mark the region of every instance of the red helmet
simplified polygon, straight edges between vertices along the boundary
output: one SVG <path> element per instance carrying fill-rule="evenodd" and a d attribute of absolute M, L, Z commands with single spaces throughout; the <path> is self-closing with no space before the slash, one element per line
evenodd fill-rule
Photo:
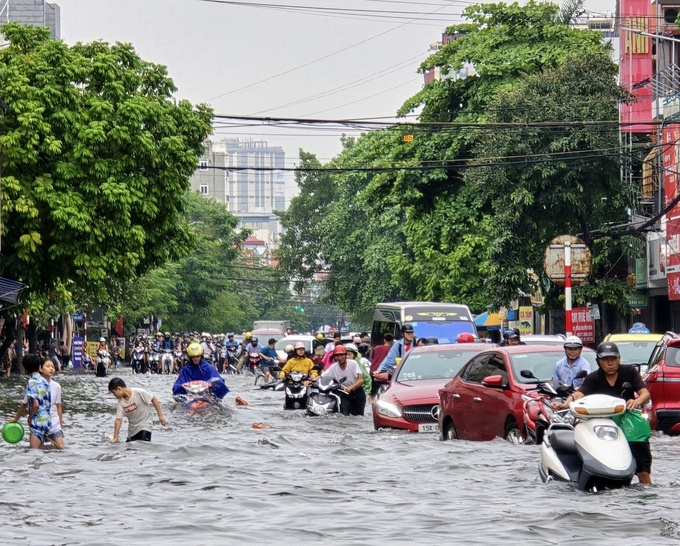
<path fill-rule="evenodd" d="M 338 345 L 334 348 L 333 353 L 333 355 L 343 354 L 345 355 L 347 354 L 347 350 L 345 346 L 343 345 Z"/>
<path fill-rule="evenodd" d="M 474 343 L 475 340 L 473 335 L 469 333 L 465 332 L 460 334 L 456 337 L 456 343 Z"/>

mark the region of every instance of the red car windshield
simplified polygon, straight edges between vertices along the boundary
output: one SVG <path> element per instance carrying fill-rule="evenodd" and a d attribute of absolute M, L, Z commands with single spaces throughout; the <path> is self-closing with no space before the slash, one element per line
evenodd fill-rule
<path fill-rule="evenodd" d="M 551 379 L 557 363 L 561 359 L 566 356 L 563 350 L 547 351 L 510 354 L 514 379 L 521 383 L 530 383 L 535 381 L 528 379 L 521 376 L 521 371 L 528 370 L 536 377 L 540 380 L 549 380 Z"/>
<path fill-rule="evenodd" d="M 480 352 L 486 347 L 480 343 L 479 350 L 467 350 L 443 349 L 439 351 L 433 352 L 412 353 L 404 360 L 399 369 L 396 381 L 410 381 L 434 379 L 446 379 L 453 378 L 464 365 L 479 352 Z"/>

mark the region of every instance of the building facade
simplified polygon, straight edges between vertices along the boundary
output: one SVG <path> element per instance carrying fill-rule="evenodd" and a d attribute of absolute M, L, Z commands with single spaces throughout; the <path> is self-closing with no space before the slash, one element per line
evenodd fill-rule
<path fill-rule="evenodd" d="M 29 25 L 40 26 L 48 28 L 53 39 L 61 40 L 60 19 L 60 9 L 59 5 L 41 0 L 0 0 L 0 24 L 8 22 L 17 22 L 24 25 Z"/>
<path fill-rule="evenodd" d="M 218 142 L 206 141 L 205 153 L 200 159 L 198 168 L 191 179 L 191 187 L 206 197 L 212 198 L 226 205 L 228 210 L 238 217 L 242 226 L 252 230 L 253 236 L 265 243 L 267 252 L 277 248 L 280 234 L 280 223 L 274 211 L 285 210 L 286 204 L 284 172 L 285 156 L 283 148 L 275 146 L 269 146 L 267 142 L 249 139 L 228 138 Z"/>

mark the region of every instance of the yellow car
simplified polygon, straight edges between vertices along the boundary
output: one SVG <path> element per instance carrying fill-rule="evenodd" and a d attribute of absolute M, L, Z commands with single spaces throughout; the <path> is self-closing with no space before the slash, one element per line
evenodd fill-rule
<path fill-rule="evenodd" d="M 617 345 L 621 354 L 621 364 L 634 365 L 639 370 L 641 374 L 645 373 L 649 359 L 657 343 L 663 338 L 663 334 L 633 334 L 628 333 L 624 334 L 609 334 L 604 340 L 613 342 Z"/>

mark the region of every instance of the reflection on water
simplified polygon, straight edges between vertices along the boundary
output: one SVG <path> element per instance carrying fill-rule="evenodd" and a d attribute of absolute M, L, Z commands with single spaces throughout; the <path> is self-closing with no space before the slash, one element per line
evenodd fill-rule
<path fill-rule="evenodd" d="M 113 430 L 115 398 L 107 392 L 108 380 L 89 375 L 56 377 L 63 387 L 67 451 L 29 452 L 26 441 L 14 447 L 0 442 L 0 544 L 125 544 L 320 544 L 496 544 L 502 540 L 509 544 L 676 544 L 680 537 L 678 438 L 655 437 L 653 476 L 658 485 L 587 495 L 563 484 L 542 485 L 537 477 L 538 447 L 514 446 L 501 440 L 486 443 L 440 442 L 435 436 L 373 430 L 370 413 L 363 417 L 306 418 L 302 412 L 283 412 L 282 393 L 254 389 L 251 379 L 229 378 L 228 412 L 188 417 L 170 409 L 172 377 L 123 375 L 129 386 L 145 388 L 158 396 L 169 424 L 164 428 L 156 423 L 152 443 L 110 444 L 107 440 Z M 14 413 L 26 387 L 24 378 L 0 381 L 0 420 L 4 421 Z M 232 406 L 236 394 L 248 400 L 248 407 Z M 252 429 L 253 423 L 266 423 L 270 429 Z"/>

